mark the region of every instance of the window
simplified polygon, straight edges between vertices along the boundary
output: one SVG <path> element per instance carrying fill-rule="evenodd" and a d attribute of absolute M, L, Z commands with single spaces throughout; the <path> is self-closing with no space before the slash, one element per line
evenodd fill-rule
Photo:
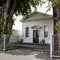
<path fill-rule="evenodd" d="M 44 26 L 44 37 L 48 37 L 48 27 L 46 26 Z"/>
<path fill-rule="evenodd" d="M 29 27 L 26 27 L 26 32 L 25 36 L 28 37 L 29 37 Z"/>

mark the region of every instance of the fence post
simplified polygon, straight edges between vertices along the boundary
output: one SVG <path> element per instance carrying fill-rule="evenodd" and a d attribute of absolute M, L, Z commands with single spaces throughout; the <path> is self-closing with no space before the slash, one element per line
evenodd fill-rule
<path fill-rule="evenodd" d="M 3 46 L 3 50 L 4 52 L 6 50 L 5 45 L 6 40 L 5 42 L 6 39 L 6 35 L 4 33 L 4 37 Z"/>
<path fill-rule="evenodd" d="M 53 36 L 50 42 L 50 57 L 52 60 L 52 44 Z"/>

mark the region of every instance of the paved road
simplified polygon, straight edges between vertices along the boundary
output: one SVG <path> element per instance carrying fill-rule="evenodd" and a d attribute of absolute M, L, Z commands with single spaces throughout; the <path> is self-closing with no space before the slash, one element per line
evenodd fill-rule
<path fill-rule="evenodd" d="M 20 48 L 22 49 L 19 49 L 7 51 L 5 53 L 1 52 L 0 53 L 0 60 L 52 60 L 50 59 L 49 58 L 49 52 L 45 52 L 38 50 L 26 49 Z M 55 60 L 55 59 L 54 58 L 54 60 Z"/>

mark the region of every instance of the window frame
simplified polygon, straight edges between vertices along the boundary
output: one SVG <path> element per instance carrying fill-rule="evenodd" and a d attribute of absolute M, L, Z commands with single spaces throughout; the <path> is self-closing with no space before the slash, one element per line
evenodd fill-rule
<path fill-rule="evenodd" d="M 44 37 L 48 37 L 48 31 L 46 31 L 46 28 L 49 28 L 46 26 L 44 26 Z"/>
<path fill-rule="evenodd" d="M 29 37 L 29 27 L 26 27 L 25 30 L 25 37 Z"/>

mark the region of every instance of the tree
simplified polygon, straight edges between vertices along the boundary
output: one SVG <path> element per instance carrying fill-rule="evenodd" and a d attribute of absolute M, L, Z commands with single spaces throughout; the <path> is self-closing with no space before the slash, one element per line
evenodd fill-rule
<path fill-rule="evenodd" d="M 31 12 L 31 7 L 32 5 L 35 9 L 36 7 L 39 3 L 39 1 L 37 0 L 38 1 L 34 0 L 0 0 L 0 5 L 2 9 L 2 19 L 4 24 L 3 27 L 3 33 L 5 34 L 10 34 L 11 33 L 13 22 L 14 24 L 14 20 L 12 18 L 14 14 L 19 15 L 20 14 L 24 16 L 25 17 L 27 17 Z M 10 33 L 9 33 L 9 32 L 10 32 Z"/>
<path fill-rule="evenodd" d="M 57 51 L 59 54 L 60 48 L 60 37 L 59 39 L 60 35 L 60 0 L 54 0 L 52 1 L 53 13 L 53 20 L 55 29 L 54 30 L 54 51 Z"/>
<path fill-rule="evenodd" d="M 47 9 L 48 7 L 47 11 L 49 11 L 52 6 L 53 10 L 53 23 L 54 31 L 53 29 L 54 34 L 53 32 L 54 36 L 53 35 L 54 38 L 54 51 L 57 51 L 59 54 L 58 49 L 60 52 L 60 47 L 59 49 L 60 45 L 60 37 L 59 39 L 60 35 L 60 0 L 45 0 L 47 2 L 48 1 L 48 4 Z"/>
<path fill-rule="evenodd" d="M 56 16 L 55 15 L 56 19 L 55 22 L 56 20 L 56 26 L 58 26 L 58 29 L 56 35 L 57 33 L 57 40 L 55 42 L 57 45 L 58 46 L 54 45 L 56 46 L 55 49 L 56 47 L 55 51 L 58 51 L 59 56 L 60 54 L 59 50 L 60 52 L 60 1 L 59 0 L 55 0 L 54 2 L 55 6 L 55 10 Z"/>
<path fill-rule="evenodd" d="M 19 14 L 23 15 L 23 17 L 27 18 L 27 17 L 31 12 L 31 6 L 33 6 L 36 10 L 36 6 L 39 5 L 39 1 L 37 0 L 0 0 L 0 5 L 1 9 L 0 13 L 1 12 L 0 16 L 1 15 L 0 19 L 2 19 L 0 21 L 2 21 L 1 25 L 0 23 L 1 27 L 0 25 L 1 30 L 0 28 L 1 33 L 0 34 L 3 33 L 1 34 L 5 34 L 9 36 L 7 37 L 6 38 L 6 48 L 9 42 L 10 35 L 12 32 L 12 26 L 14 23 L 14 22 L 13 18 L 12 18 L 14 14 L 19 15 Z"/>
<path fill-rule="evenodd" d="M 33 6 L 35 9 L 37 5 L 39 5 L 40 2 L 40 5 L 42 5 L 42 3 L 45 3 L 46 1 L 48 1 L 48 10 L 50 10 L 50 7 L 49 7 L 50 6 L 50 2 L 52 2 L 52 7 L 53 7 L 53 21 L 54 21 L 54 28 L 56 26 L 56 24 L 58 22 L 58 24 L 59 24 L 59 21 L 57 21 L 57 19 L 55 19 L 56 17 L 59 18 L 60 17 L 60 13 L 59 13 L 60 12 L 60 3 L 59 0 L 53 0 L 53 1 L 52 0 L 0 0 L 0 5 L 2 7 L 2 20 L 3 20 L 3 23 L 4 24 L 3 27 L 4 29 L 3 29 L 3 33 L 5 33 L 5 34 L 10 34 L 12 29 L 12 26 L 14 22 L 14 20 L 12 18 L 14 13 L 15 14 L 18 15 L 19 14 L 23 15 L 24 17 L 27 17 L 31 13 L 31 6 Z M 54 30 L 54 34 L 56 33 L 57 34 L 57 32 L 55 32 L 55 30 Z M 59 25 L 58 26 L 59 27 Z M 60 31 L 60 29 L 59 30 Z M 5 30 L 7 30 L 5 31 Z M 59 19 L 58 19 L 59 20 Z M 10 33 L 9 32 L 10 32 Z"/>

